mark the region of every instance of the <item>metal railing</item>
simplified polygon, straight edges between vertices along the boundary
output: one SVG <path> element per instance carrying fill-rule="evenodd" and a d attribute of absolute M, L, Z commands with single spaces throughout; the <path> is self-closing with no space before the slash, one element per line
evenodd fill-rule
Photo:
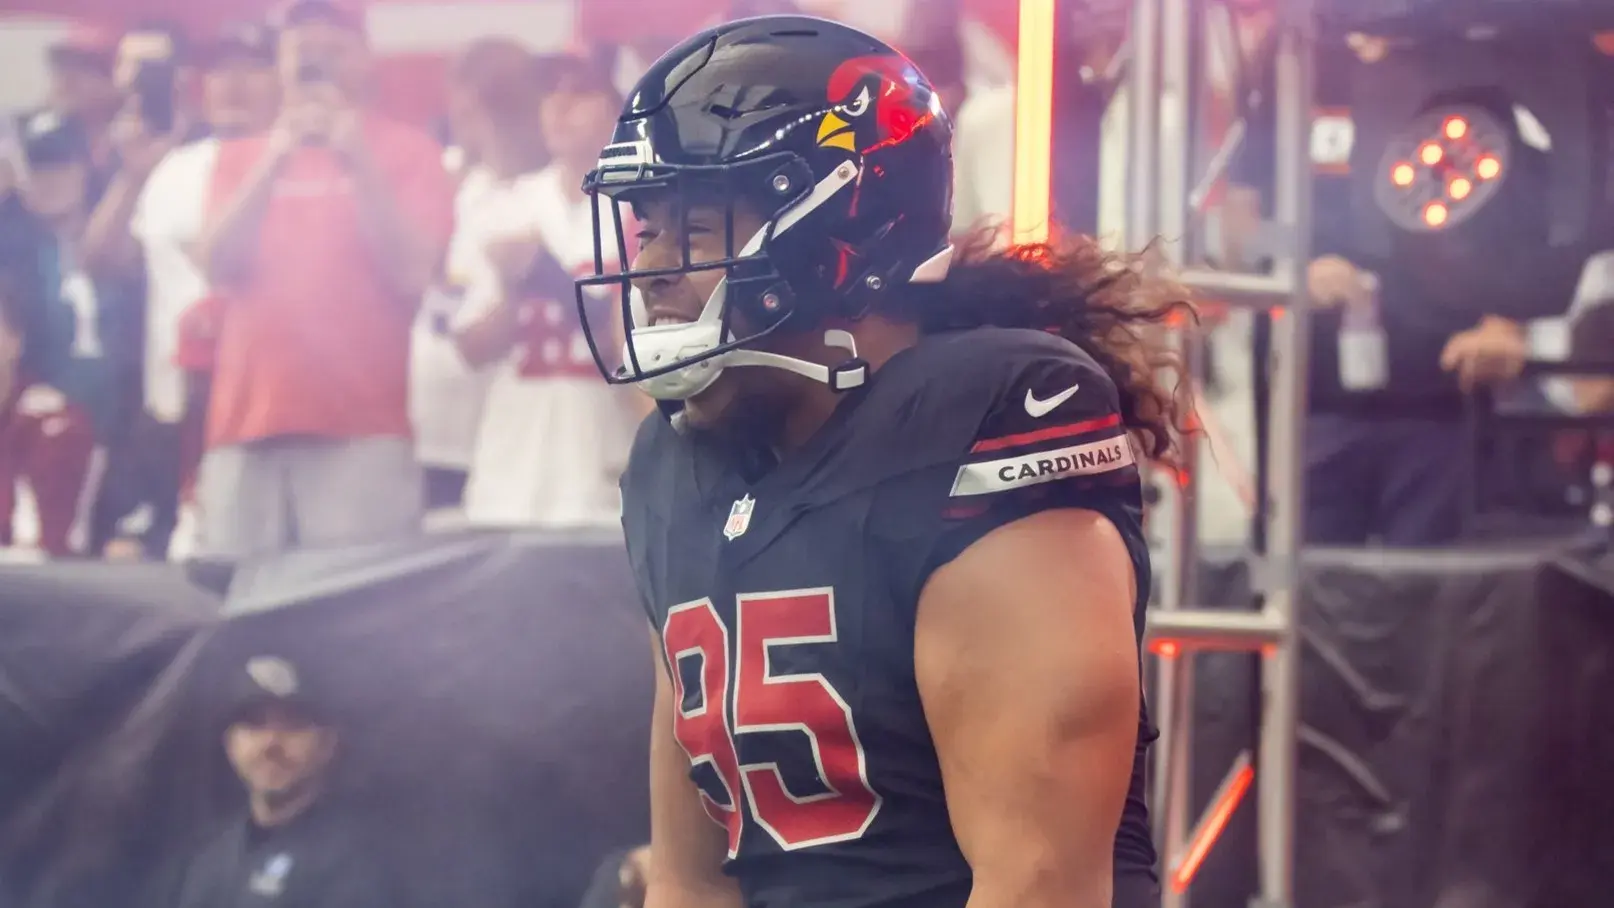
<path fill-rule="evenodd" d="M 1308 152 L 1311 117 L 1314 13 L 1310 0 L 1284 3 L 1275 54 L 1276 177 L 1273 197 L 1276 226 L 1289 240 L 1267 275 L 1254 276 L 1187 269 L 1181 242 L 1208 194 L 1202 191 L 1225 170 L 1236 149 L 1223 148 L 1212 158 L 1210 173 L 1191 178 L 1197 61 L 1204 50 L 1206 4 L 1192 0 L 1135 0 L 1130 49 L 1127 246 L 1135 250 L 1163 237 L 1166 258 L 1181 280 L 1210 301 L 1276 312 L 1270 357 L 1256 366 L 1267 371 L 1272 389 L 1267 415 L 1269 463 L 1256 512 L 1264 520 L 1252 572 L 1259 596 L 1259 608 L 1244 612 L 1207 608 L 1196 600 L 1195 463 L 1187 463 L 1182 482 L 1172 483 L 1159 514 L 1170 542 L 1156 571 L 1162 587 L 1148 624 L 1152 650 L 1167 653 L 1156 660 L 1154 711 L 1161 729 L 1153 795 L 1159 846 L 1167 878 L 1165 908 L 1186 908 L 1188 892 L 1173 879 L 1186 861 L 1204 857 L 1187 853 L 1192 834 L 1211 818 L 1188 819 L 1198 809 L 1192 803 L 1193 654 L 1206 650 L 1233 650 L 1260 654 L 1260 735 L 1254 752 L 1260 908 L 1291 908 L 1293 900 L 1295 769 L 1298 722 L 1298 643 L 1296 631 L 1302 503 L 1302 420 L 1295 416 L 1305 412 L 1308 312 L 1300 281 L 1309 253 L 1311 184 Z M 1191 363 L 1199 340 L 1191 327 L 1182 334 L 1183 351 Z M 1248 770 L 1246 753 L 1229 770 L 1223 788 Z M 1241 119 L 1232 132 L 1241 136 L 1248 126 Z"/>

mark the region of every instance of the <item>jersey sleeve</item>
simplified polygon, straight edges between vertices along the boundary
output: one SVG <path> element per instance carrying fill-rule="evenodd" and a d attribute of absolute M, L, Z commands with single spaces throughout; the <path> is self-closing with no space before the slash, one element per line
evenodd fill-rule
<path fill-rule="evenodd" d="M 1102 512 L 1130 539 L 1141 534 L 1141 491 L 1136 453 L 1121 414 L 1117 389 L 1106 373 L 1087 355 L 1074 347 L 1040 353 L 1013 368 L 1002 382 L 952 469 L 951 480 L 919 583 L 993 529 L 1045 510 L 1077 508 Z"/>

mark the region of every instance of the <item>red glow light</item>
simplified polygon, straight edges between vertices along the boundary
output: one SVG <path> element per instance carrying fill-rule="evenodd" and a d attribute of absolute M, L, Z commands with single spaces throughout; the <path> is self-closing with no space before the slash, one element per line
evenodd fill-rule
<path fill-rule="evenodd" d="M 1456 201 L 1461 201 L 1467 198 L 1472 192 L 1473 186 L 1471 181 L 1462 177 L 1456 177 L 1449 183 L 1447 188 L 1449 197 Z"/>
<path fill-rule="evenodd" d="M 1500 175 L 1502 167 L 1501 162 L 1495 156 L 1485 155 L 1476 162 L 1476 174 L 1483 180 L 1492 180 Z"/>
<path fill-rule="evenodd" d="M 1414 181 L 1416 174 L 1415 168 L 1411 164 L 1403 162 L 1397 164 L 1392 168 L 1391 175 L 1392 182 L 1397 186 L 1403 188 L 1411 186 Z"/>
<path fill-rule="evenodd" d="M 1443 204 L 1439 202 L 1432 202 L 1424 208 L 1423 217 L 1426 224 L 1433 228 L 1438 228 L 1444 225 L 1449 217 L 1449 209 Z"/>
<path fill-rule="evenodd" d="M 1440 163 L 1444 155 L 1443 149 L 1437 143 L 1429 142 L 1420 147 L 1419 152 L 1419 158 L 1426 166 L 1434 166 Z"/>
<path fill-rule="evenodd" d="M 1450 140 L 1460 140 L 1468 133 L 1469 125 L 1463 117 L 1454 116 L 1448 118 L 1443 125 L 1443 133 Z"/>

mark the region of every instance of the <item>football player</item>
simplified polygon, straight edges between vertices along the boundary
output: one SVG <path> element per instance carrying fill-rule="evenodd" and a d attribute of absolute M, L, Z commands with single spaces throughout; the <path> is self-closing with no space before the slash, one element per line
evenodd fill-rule
<path fill-rule="evenodd" d="M 1149 583 L 1137 461 L 1170 456 L 1175 396 L 1155 383 L 1170 356 L 1150 346 L 1153 326 L 1187 303 L 1089 241 L 993 254 L 950 247 L 950 124 L 930 84 L 899 52 L 841 24 L 800 17 L 764 17 L 716 26 L 671 51 L 639 81 L 586 188 L 615 201 L 596 226 L 598 275 L 580 281 L 578 304 L 608 380 L 635 384 L 662 405 L 640 430 L 623 483 L 624 524 L 632 563 L 652 624 L 659 681 L 651 752 L 653 818 L 647 904 L 653 908 L 742 905 L 806 908 L 1133 908 L 1158 899 L 1143 783 L 1150 728 L 1141 698 L 1139 644 Z M 612 285 L 630 330 L 621 356 L 605 349 L 611 323 L 584 291 Z M 615 252 L 632 267 L 609 275 Z"/>

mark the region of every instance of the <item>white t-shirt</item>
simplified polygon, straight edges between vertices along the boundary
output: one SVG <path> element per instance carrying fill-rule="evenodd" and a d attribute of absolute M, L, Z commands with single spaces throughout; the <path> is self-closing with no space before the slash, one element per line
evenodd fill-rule
<path fill-rule="evenodd" d="M 954 231 L 969 231 L 988 226 L 1001 227 L 1008 224 L 1012 214 L 1014 170 L 1014 90 L 1012 86 L 997 86 L 969 93 L 957 112 L 954 139 Z"/>
<path fill-rule="evenodd" d="M 497 368 L 491 383 L 466 492 L 466 515 L 471 524 L 557 528 L 615 527 L 621 518 L 618 480 L 632 440 L 636 420 L 625 391 L 608 385 L 592 368 L 592 357 L 574 324 L 570 340 L 562 340 L 575 308 L 569 299 L 541 308 L 553 332 L 544 350 L 536 351 L 538 361 L 554 366 L 556 374 L 539 377 L 523 376 L 517 365 L 530 353 L 523 346 Z M 559 264 L 574 274 L 593 271 L 593 216 L 587 202 L 557 167 L 518 180 L 506 197 L 512 208 L 506 222 L 522 234 L 537 234 Z M 497 290 L 491 300 L 470 301 L 467 308 L 497 301 Z M 613 222 L 602 201 L 601 223 Z"/>
<path fill-rule="evenodd" d="M 212 178 L 221 142 L 211 138 L 184 145 L 167 155 L 152 172 L 138 200 L 130 226 L 131 235 L 143 246 L 148 281 L 145 352 L 145 407 L 157 420 L 176 423 L 185 413 L 185 375 L 175 362 L 179 340 L 179 322 L 185 311 L 205 296 L 209 288 L 189 251 L 202 238 Z"/>
<path fill-rule="evenodd" d="M 418 459 L 425 466 L 468 470 L 481 418 L 490 369 L 475 370 L 465 363 L 452 341 L 451 328 L 461 318 L 473 297 L 497 296 L 498 280 L 484 252 L 489 241 L 514 231 L 503 223 L 512 215 L 503 190 L 486 170 L 477 168 L 462 179 L 455 203 L 455 224 L 446 259 L 446 287 L 427 294 L 412 330 L 410 406 Z"/>

